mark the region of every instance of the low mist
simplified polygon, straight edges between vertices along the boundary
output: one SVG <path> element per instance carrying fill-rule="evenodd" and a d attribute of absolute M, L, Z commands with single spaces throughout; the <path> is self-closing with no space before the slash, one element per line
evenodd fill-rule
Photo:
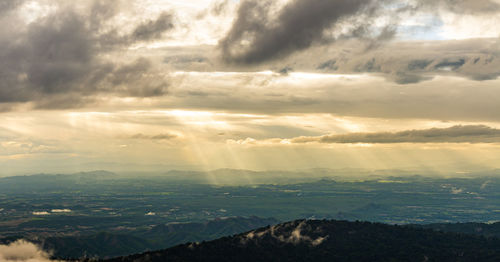
<path fill-rule="evenodd" d="M 50 260 L 50 254 L 49 254 L 41 249 L 36 245 L 30 242 L 23 240 L 19 240 L 14 242 L 7 245 L 0 245 L 0 261 L 5 262 L 63 262 L 61 261 Z"/>

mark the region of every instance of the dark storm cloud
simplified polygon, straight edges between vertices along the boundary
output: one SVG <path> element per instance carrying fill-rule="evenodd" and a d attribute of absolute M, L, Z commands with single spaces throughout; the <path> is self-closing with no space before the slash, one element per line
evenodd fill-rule
<path fill-rule="evenodd" d="M 275 17 L 268 11 L 272 9 L 272 3 L 268 1 L 247 0 L 242 2 L 239 8 L 237 18 L 227 36 L 219 42 L 224 59 L 229 62 L 244 63 L 257 63 L 288 55 L 294 52 L 308 48 L 316 42 L 323 40 L 325 30 L 330 28 L 342 19 L 350 17 L 360 13 L 367 14 L 375 12 L 375 1 L 359 0 L 295 0 L 283 7 Z"/>
<path fill-rule="evenodd" d="M 500 129 L 496 129 L 482 125 L 460 125 L 447 128 L 434 128 L 422 130 L 411 130 L 392 133 L 390 132 L 366 133 L 352 133 L 337 135 L 328 135 L 316 137 L 299 137 L 289 140 L 293 143 L 309 143 L 313 142 L 324 143 L 371 143 L 375 144 L 394 143 L 500 143 Z"/>
<path fill-rule="evenodd" d="M 163 13 L 156 19 L 139 24 L 130 34 L 119 35 L 116 27 L 103 26 L 118 13 L 117 5 L 120 1 L 94 1 L 88 13 L 78 12 L 70 8 L 60 7 L 58 11 L 28 24 L 24 30 L 10 31 L 6 28 L 0 29 L 0 96 L 0 103 L 17 102 L 33 102 L 36 108 L 57 108 L 78 107 L 85 103 L 92 102 L 92 96 L 103 93 L 114 93 L 120 96 L 154 96 L 166 94 L 167 85 L 164 77 L 156 75 L 148 60 L 142 59 L 124 65 L 104 58 L 106 53 L 117 50 L 124 50 L 134 43 L 158 39 L 167 31 L 173 28 L 171 13 Z M 0 5 L 3 11 L 7 6 L 14 8 L 14 0 Z"/>
<path fill-rule="evenodd" d="M 285 58 L 297 51 L 307 50 L 316 44 L 330 46 L 339 40 L 352 39 L 359 39 L 364 41 L 364 51 L 376 49 L 389 40 L 393 40 L 398 31 L 398 27 L 402 21 L 421 12 L 434 14 L 438 17 L 444 11 L 458 14 L 479 15 L 477 16 L 496 14 L 500 11 L 500 4 L 491 0 L 426 0 L 406 1 L 386 0 L 382 1 L 360 0 L 293 0 L 275 13 L 272 1 L 245 0 L 241 2 L 236 19 L 230 31 L 219 43 L 224 61 L 231 63 L 248 64 L 255 64 L 272 61 L 278 58 Z M 401 74 L 401 83 L 418 81 L 420 77 L 413 74 Z M 373 25 L 375 20 L 382 16 L 389 19 L 388 24 L 381 28 Z M 335 37 L 328 35 L 327 30 L 343 29 L 343 33 Z M 452 69 L 458 69 L 457 65 L 452 65 Z"/>
<path fill-rule="evenodd" d="M 80 83 L 91 74 L 97 64 L 95 57 L 97 51 L 94 46 L 91 32 L 86 27 L 83 18 L 70 11 L 71 12 L 64 12 L 56 16 L 49 17 L 33 25 L 29 29 L 24 48 L 26 52 L 20 54 L 19 60 L 25 62 L 24 66 L 29 88 L 39 93 L 51 94 L 70 91 L 74 89 L 79 88 L 78 84 Z"/>
<path fill-rule="evenodd" d="M 49 95 L 64 92 L 70 92 L 80 88 L 85 81 L 99 66 L 95 58 L 97 51 L 93 43 L 92 35 L 86 26 L 83 18 L 70 11 L 65 11 L 39 20 L 28 27 L 25 33 L 2 39 L 4 48 L 0 52 L 0 63 L 1 79 L 0 86 L 1 102 L 22 102 L 34 100 L 45 94 Z"/>

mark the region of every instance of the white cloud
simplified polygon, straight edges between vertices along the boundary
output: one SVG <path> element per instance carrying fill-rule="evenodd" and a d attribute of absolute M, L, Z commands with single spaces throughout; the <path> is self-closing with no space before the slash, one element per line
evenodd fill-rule
<path fill-rule="evenodd" d="M 0 245 L 0 261 L 5 262 L 56 262 L 50 259 L 50 254 L 42 250 L 34 244 L 23 240 L 19 240 L 8 245 Z"/>
<path fill-rule="evenodd" d="M 54 213 L 68 213 L 73 212 L 69 209 L 52 209 L 51 212 Z"/>
<path fill-rule="evenodd" d="M 31 213 L 36 216 L 41 216 L 50 215 L 50 213 L 46 211 L 35 211 Z"/>

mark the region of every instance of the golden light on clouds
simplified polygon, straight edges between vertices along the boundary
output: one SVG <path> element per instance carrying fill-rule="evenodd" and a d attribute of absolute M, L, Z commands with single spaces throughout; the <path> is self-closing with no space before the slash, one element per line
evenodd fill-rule
<path fill-rule="evenodd" d="M 392 5 L 344 1 L 346 6 L 331 9 L 339 12 L 325 12 L 309 1 L 275 1 L 266 6 L 265 1 L 153 1 L 147 0 L 81 1 L 76 4 L 49 0 L 14 1 L 0 10 L 0 22 L 9 26 L 0 28 L 0 124 L 0 161 L 7 174 L 41 171 L 76 171 L 97 169 L 162 171 L 172 169 L 215 169 L 219 168 L 264 169 L 340 168 L 453 170 L 497 168 L 499 152 L 497 132 L 500 127 L 500 66 L 497 23 L 499 2 L 495 0 L 465 1 L 450 5 L 448 1 L 395 1 Z M 312 14 L 320 19 L 303 24 L 287 19 L 289 13 Z"/>

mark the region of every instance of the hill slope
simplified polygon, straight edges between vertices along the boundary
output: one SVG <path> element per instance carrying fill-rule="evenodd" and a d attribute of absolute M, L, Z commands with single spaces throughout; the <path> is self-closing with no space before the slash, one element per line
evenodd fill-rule
<path fill-rule="evenodd" d="M 396 226 L 365 222 L 358 222 L 315 220 L 299 220 L 270 227 L 262 228 L 245 233 L 208 242 L 198 243 L 190 243 L 163 250 L 107 260 L 107 262 L 145 262 L 168 261 L 420 261 L 500 261 L 500 240 L 493 238 L 486 238 L 478 236 L 441 232 L 404 226 Z"/>
<path fill-rule="evenodd" d="M 188 242 L 216 239 L 225 236 L 247 231 L 264 226 L 277 224 L 279 222 L 273 218 L 243 217 L 233 217 L 231 218 L 217 219 L 201 223 L 173 223 L 157 225 L 145 230 L 138 230 L 119 233 L 113 232 L 101 232 L 89 235 L 58 236 L 46 237 L 41 237 L 37 236 L 24 239 L 39 244 L 46 251 L 50 253 L 56 258 L 108 258 L 144 252 L 150 250 L 162 249 Z M 20 236 L 0 239 L 0 244 L 8 244 L 24 237 Z"/>

